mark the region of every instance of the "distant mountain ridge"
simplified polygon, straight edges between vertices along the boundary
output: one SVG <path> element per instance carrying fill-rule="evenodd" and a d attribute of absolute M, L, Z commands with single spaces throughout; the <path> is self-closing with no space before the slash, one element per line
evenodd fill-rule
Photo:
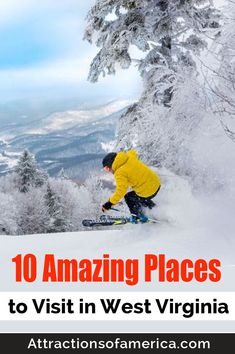
<path fill-rule="evenodd" d="M 55 176 L 63 168 L 69 177 L 83 180 L 94 170 L 100 169 L 100 162 L 105 153 L 105 146 L 108 146 L 115 138 L 117 123 L 121 115 L 126 109 L 131 101 L 114 101 L 107 104 L 87 110 L 67 111 L 53 113 L 38 121 L 27 122 L 24 131 L 19 135 L 19 127 L 16 126 L 16 135 L 6 141 L 0 139 L 0 174 L 5 174 L 14 166 L 17 161 L 19 153 L 26 148 L 30 150 L 35 156 L 40 166 L 46 170 L 51 176 Z M 14 130 L 10 124 L 11 135 L 14 135 Z M 5 136 L 7 132 L 7 126 L 5 126 Z"/>

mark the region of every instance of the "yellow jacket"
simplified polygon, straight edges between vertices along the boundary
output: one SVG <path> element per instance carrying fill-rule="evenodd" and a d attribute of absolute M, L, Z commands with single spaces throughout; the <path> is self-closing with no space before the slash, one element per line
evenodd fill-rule
<path fill-rule="evenodd" d="M 131 150 L 127 152 L 119 152 L 116 157 L 112 165 L 112 169 L 114 172 L 114 176 L 116 184 L 116 189 L 114 193 L 110 198 L 110 202 L 113 204 L 117 204 L 125 195 L 130 187 L 135 191 L 138 196 L 143 197 L 148 197 L 154 194 L 161 185 L 160 179 L 156 173 L 149 168 L 149 167 L 139 160 L 137 154 L 135 150 Z"/>

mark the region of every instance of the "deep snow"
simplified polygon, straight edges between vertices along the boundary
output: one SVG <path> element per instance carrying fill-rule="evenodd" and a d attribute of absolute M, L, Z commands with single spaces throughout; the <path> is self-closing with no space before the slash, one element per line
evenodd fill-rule
<path fill-rule="evenodd" d="M 235 221 L 232 217 L 235 199 L 233 194 L 228 195 L 226 191 L 222 190 L 216 194 L 205 196 L 193 194 L 189 182 L 162 169 L 161 174 L 163 185 L 156 199 L 157 205 L 148 215 L 153 217 L 169 221 L 158 224 L 138 225 L 125 225 L 114 231 L 112 227 L 95 230 L 66 233 L 19 236 L 0 236 L 1 279 L 1 291 L 22 290 L 80 290 L 84 291 L 91 290 L 125 290 L 129 291 L 136 290 L 154 290 L 181 289 L 190 290 L 195 289 L 212 291 L 213 289 L 230 290 L 235 289 L 235 285 L 227 278 L 235 269 L 235 244 L 234 231 Z M 54 253 L 57 258 L 79 259 L 84 258 L 102 258 L 103 253 L 109 253 L 111 258 L 139 258 L 141 261 L 146 253 L 165 253 L 168 258 L 190 258 L 194 259 L 203 258 L 207 259 L 216 258 L 220 259 L 222 263 L 223 273 L 222 281 L 218 284 L 208 283 L 201 284 L 195 283 L 166 284 L 154 282 L 146 285 L 142 282 L 133 288 L 123 284 L 82 284 L 76 283 L 60 284 L 44 284 L 39 281 L 31 284 L 19 284 L 14 281 L 14 266 L 10 259 L 19 254 L 34 253 L 42 265 L 45 253 Z"/>
<path fill-rule="evenodd" d="M 45 294 L 50 291 L 76 291 L 80 297 L 84 291 L 178 291 L 235 291 L 234 277 L 235 273 L 235 244 L 234 231 L 235 221 L 233 217 L 235 195 L 222 191 L 214 195 L 203 196 L 193 194 L 189 183 L 185 180 L 169 173 L 169 171 L 160 171 L 163 184 L 161 191 L 156 199 L 158 206 L 150 216 L 168 219 L 169 223 L 141 225 L 126 225 L 116 230 L 109 228 L 96 231 L 85 231 L 69 233 L 17 236 L 0 236 L 0 272 L 1 276 L 0 291 L 41 291 Z M 63 259 L 102 258 L 104 253 L 110 254 L 110 258 L 138 258 L 140 262 L 140 282 L 134 286 L 129 286 L 124 283 L 43 283 L 40 278 L 34 283 L 16 283 L 14 276 L 14 265 L 10 260 L 18 254 L 26 254 L 31 253 L 36 255 L 39 263 L 38 272 L 41 273 L 45 254 L 53 253 L 57 259 Z M 0 332 L 88 332 L 164 332 L 234 332 L 234 322 L 230 321 L 194 321 L 190 322 L 164 321 L 145 322 L 137 321 L 108 321 L 104 322 L 98 321 L 46 321 L 0 321 Z M 146 253 L 156 254 L 165 253 L 167 258 L 176 258 L 180 260 L 186 258 L 196 259 L 201 258 L 209 259 L 218 257 L 222 263 L 222 280 L 218 283 L 207 282 L 203 283 L 192 282 L 188 283 L 158 283 L 157 279 L 149 283 L 143 283 L 141 274 L 143 270 L 143 258 Z"/>

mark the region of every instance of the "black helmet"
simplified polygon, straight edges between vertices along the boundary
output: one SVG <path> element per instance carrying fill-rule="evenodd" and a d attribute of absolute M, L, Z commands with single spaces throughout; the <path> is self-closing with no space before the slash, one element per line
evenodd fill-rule
<path fill-rule="evenodd" d="M 103 166 L 103 167 L 107 167 L 111 168 L 114 161 L 117 155 L 117 153 L 113 152 L 109 153 L 104 157 L 104 158 L 102 162 Z"/>

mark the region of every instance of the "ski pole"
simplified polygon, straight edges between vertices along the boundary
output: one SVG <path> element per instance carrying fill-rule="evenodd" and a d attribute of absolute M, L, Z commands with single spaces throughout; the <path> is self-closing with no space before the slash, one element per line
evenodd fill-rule
<path fill-rule="evenodd" d="M 114 208 L 112 208 L 110 209 L 118 212 L 123 212 L 121 210 Z"/>
<path fill-rule="evenodd" d="M 124 211 L 119 209 L 113 208 L 111 208 L 111 210 L 119 212 L 124 212 Z M 137 217 L 138 217 L 136 214 L 130 213 L 130 215 Z"/>

